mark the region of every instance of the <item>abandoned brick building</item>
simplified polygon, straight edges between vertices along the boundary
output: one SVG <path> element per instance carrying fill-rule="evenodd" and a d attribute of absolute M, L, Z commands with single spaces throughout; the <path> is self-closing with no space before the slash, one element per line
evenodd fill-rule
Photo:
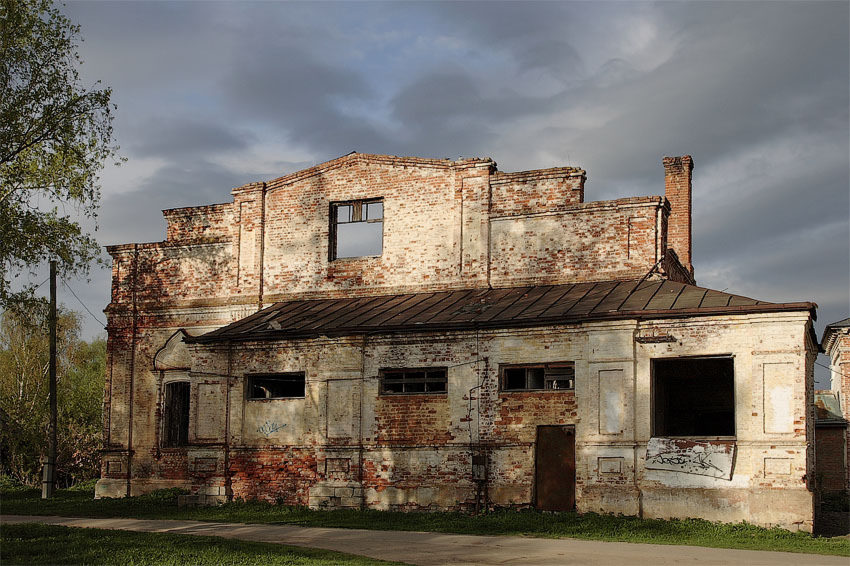
<path fill-rule="evenodd" d="M 385 509 L 468 509 L 480 506 L 531 506 L 656 517 L 698 517 L 811 530 L 814 420 L 813 364 L 818 346 L 812 327 L 815 305 L 807 302 L 775 304 L 697 287 L 691 262 L 691 157 L 664 158 L 665 195 L 584 202 L 584 170 L 572 167 L 505 173 L 487 158 L 441 160 L 354 153 L 283 177 L 232 189 L 233 203 L 165 210 L 168 228 L 165 242 L 113 246 L 112 301 L 108 307 L 109 363 L 105 402 L 106 447 L 97 496 L 120 496 L 178 485 L 205 499 L 256 498 L 315 507 L 361 507 Z"/>

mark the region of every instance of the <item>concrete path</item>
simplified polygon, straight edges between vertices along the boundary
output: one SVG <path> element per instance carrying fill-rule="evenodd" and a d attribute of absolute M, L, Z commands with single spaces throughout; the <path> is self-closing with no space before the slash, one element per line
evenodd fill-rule
<path fill-rule="evenodd" d="M 509 536 L 479 536 L 416 532 L 301 527 L 286 525 L 240 524 L 166 520 L 103 519 L 5 515 L 0 517 L 0 523 L 36 522 L 68 526 L 201 535 L 319 548 L 420 565 L 619 565 L 646 564 L 652 566 L 689 564 L 710 565 L 745 564 L 751 566 L 797 566 L 812 564 L 849 566 L 850 559 L 844 557 L 758 551 L 720 549 L 697 547 L 588 541 L 572 539 L 549 539 Z"/>

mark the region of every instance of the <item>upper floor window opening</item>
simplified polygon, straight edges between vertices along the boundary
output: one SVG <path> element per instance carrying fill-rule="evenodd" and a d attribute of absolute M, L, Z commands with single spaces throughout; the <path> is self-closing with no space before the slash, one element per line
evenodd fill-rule
<path fill-rule="evenodd" d="M 573 362 L 512 365 L 501 366 L 501 390 L 506 391 L 571 390 L 575 388 L 575 368 Z"/>
<path fill-rule="evenodd" d="M 260 374 L 247 376 L 247 400 L 276 399 L 305 398 L 305 374 L 302 372 L 288 372 L 277 374 Z"/>
<path fill-rule="evenodd" d="M 383 198 L 330 203 L 330 228 L 329 257 L 331 261 L 335 259 L 381 255 L 383 246 Z"/>
<path fill-rule="evenodd" d="M 380 369 L 380 394 L 415 394 L 430 393 L 445 394 L 447 390 L 447 368 L 411 368 L 407 369 Z"/>

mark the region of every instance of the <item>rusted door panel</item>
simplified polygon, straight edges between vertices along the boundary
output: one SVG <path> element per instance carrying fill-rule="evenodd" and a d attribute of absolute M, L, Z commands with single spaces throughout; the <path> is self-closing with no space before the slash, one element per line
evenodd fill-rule
<path fill-rule="evenodd" d="M 573 427 L 561 426 L 540 426 L 537 428 L 536 459 L 536 505 L 539 509 L 555 511 L 567 511 L 575 508 L 575 433 Z"/>

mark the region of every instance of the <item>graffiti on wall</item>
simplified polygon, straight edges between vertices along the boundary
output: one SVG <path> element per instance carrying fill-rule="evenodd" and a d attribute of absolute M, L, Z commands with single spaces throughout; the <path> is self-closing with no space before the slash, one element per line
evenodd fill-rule
<path fill-rule="evenodd" d="M 257 428 L 257 432 L 262 434 L 266 437 L 268 437 L 272 434 L 284 428 L 287 424 L 280 424 L 273 422 L 267 420 L 264 424 Z"/>
<path fill-rule="evenodd" d="M 650 469 L 674 471 L 691 474 L 701 475 L 731 480 L 735 451 L 735 443 L 730 441 L 713 441 L 701 442 L 683 439 L 663 438 L 651 438 L 647 445 L 646 468 Z"/>

